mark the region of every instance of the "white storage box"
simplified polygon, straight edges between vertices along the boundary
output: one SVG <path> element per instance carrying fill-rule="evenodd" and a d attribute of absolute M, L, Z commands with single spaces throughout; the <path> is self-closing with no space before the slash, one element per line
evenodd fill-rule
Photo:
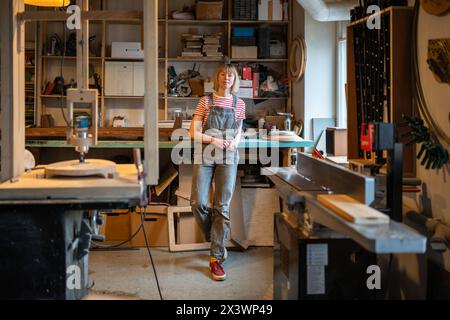
<path fill-rule="evenodd" d="M 105 96 L 144 96 L 145 90 L 144 83 L 145 85 L 144 74 L 144 62 L 108 61 L 107 61 L 105 64 Z"/>
<path fill-rule="evenodd" d="M 141 47 L 141 43 L 139 42 L 112 42 L 111 53 L 111 57 L 114 58 L 132 58 L 143 59 L 144 57 L 144 52 Z"/>
<path fill-rule="evenodd" d="M 252 88 L 253 86 L 253 80 L 240 80 L 240 88 Z"/>
<path fill-rule="evenodd" d="M 258 19 L 261 20 L 282 20 L 283 18 L 283 5 L 282 0 L 259 0 L 258 7 Z"/>
<path fill-rule="evenodd" d="M 204 81 L 204 94 L 206 95 L 210 93 L 214 93 L 215 92 L 214 87 L 214 82 L 210 81 Z"/>
<path fill-rule="evenodd" d="M 238 92 L 237 97 L 242 98 L 253 98 L 253 88 L 243 88 L 241 87 Z"/>

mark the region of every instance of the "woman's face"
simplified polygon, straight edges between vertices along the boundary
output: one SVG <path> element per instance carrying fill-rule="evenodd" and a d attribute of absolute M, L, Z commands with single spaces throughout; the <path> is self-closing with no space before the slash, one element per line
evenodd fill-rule
<path fill-rule="evenodd" d="M 218 82 L 219 88 L 224 89 L 224 90 L 231 89 L 235 81 L 235 77 L 232 71 L 231 71 L 224 69 L 218 75 Z"/>

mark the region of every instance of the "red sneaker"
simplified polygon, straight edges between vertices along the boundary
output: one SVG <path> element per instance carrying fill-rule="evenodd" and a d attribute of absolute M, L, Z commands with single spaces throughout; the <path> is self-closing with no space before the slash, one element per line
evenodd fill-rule
<path fill-rule="evenodd" d="M 224 281 L 226 278 L 226 274 L 220 262 L 216 261 L 212 262 L 210 262 L 210 270 L 212 277 L 215 281 Z"/>

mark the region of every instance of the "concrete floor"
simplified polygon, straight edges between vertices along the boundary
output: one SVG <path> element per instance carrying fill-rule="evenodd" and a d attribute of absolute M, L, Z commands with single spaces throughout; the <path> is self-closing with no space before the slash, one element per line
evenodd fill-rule
<path fill-rule="evenodd" d="M 211 279 L 209 271 L 209 256 L 208 251 L 175 253 L 170 253 L 167 248 L 152 248 L 152 252 L 163 298 L 165 300 L 271 300 L 273 296 L 273 248 L 251 248 L 245 252 L 229 251 L 229 256 L 224 266 L 228 279 L 223 282 L 216 282 Z M 146 249 L 118 251 L 99 251 L 91 252 L 89 264 L 89 282 L 94 284 L 87 299 L 133 299 L 156 300 L 160 299 L 154 274 L 149 256 Z"/>

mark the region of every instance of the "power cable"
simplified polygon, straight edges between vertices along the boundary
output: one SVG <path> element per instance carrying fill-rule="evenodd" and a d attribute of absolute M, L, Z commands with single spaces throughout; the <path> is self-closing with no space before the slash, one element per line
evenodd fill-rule
<path fill-rule="evenodd" d="M 94 241 L 91 241 L 95 246 L 94 250 L 95 249 L 104 249 L 104 250 L 117 248 L 122 246 L 134 239 L 144 226 L 142 221 L 136 232 L 128 239 L 117 244 L 107 246 L 101 245 Z"/>
<path fill-rule="evenodd" d="M 159 296 L 160 296 L 160 300 L 164 300 L 162 295 L 161 288 L 159 283 L 159 279 L 157 274 L 156 269 L 154 262 L 149 244 L 147 240 L 147 235 L 145 225 L 145 215 L 147 207 L 143 207 L 144 210 L 141 209 L 141 217 L 144 235 L 146 246 L 151 262 L 155 278 L 158 290 Z"/>
<path fill-rule="evenodd" d="M 143 230 L 146 247 L 147 251 L 149 255 L 158 290 L 159 295 L 161 300 L 164 300 L 162 294 L 158 276 L 157 273 L 155 264 L 147 238 L 147 233 L 145 227 L 145 214 L 147 207 L 145 207 L 140 210 L 141 219 L 141 223 L 139 227 L 135 233 L 128 239 L 117 244 L 106 246 L 100 245 L 94 241 L 90 241 L 96 246 L 92 249 L 94 250 L 98 249 L 103 250 L 108 250 L 118 248 L 122 246 L 130 241 L 135 238 L 140 231 Z"/>

